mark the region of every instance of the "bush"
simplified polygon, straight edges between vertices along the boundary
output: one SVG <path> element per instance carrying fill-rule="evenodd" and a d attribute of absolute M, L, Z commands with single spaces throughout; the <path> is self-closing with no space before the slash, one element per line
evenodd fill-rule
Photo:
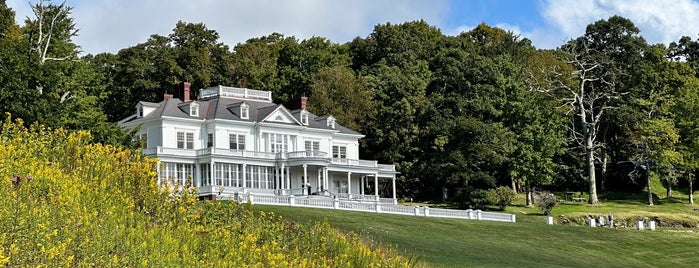
<path fill-rule="evenodd" d="M 543 211 L 545 215 L 549 216 L 551 211 L 557 204 L 557 200 L 555 196 L 555 195 L 550 192 L 546 191 L 541 191 L 543 192 L 538 192 L 535 197 L 535 202 L 537 206 L 541 210 Z"/>
<path fill-rule="evenodd" d="M 490 199 L 489 196 L 488 191 L 480 189 L 477 189 L 470 192 L 469 201 L 469 206 L 474 209 L 482 209 L 486 207 L 487 206 L 492 204 Z"/>
<path fill-rule="evenodd" d="M 156 160 L 143 157 L 140 152 L 90 143 L 90 134 L 86 132 L 70 133 L 61 129 L 53 131 L 37 126 L 27 129 L 20 123 L 11 123 L 9 119 L 0 126 L 0 266 L 23 267 L 236 267 L 403 267 L 410 263 L 390 249 L 362 238 L 352 233 L 342 233 L 325 224 L 295 224 L 272 214 L 253 213 L 248 206 L 226 201 L 198 201 L 195 188 L 159 187 L 156 183 Z"/>
<path fill-rule="evenodd" d="M 498 206 L 500 210 L 504 210 L 507 206 L 511 205 L 515 198 L 516 194 L 510 187 L 501 186 L 494 189 L 488 190 L 488 195 L 489 203 L 493 204 Z"/>

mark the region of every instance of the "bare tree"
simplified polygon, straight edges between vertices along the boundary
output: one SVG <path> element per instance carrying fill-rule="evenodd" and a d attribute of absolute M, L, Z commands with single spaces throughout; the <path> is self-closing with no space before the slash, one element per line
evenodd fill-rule
<path fill-rule="evenodd" d="M 77 35 L 77 30 L 73 21 L 69 16 L 73 7 L 67 6 L 65 0 L 59 6 L 51 5 L 46 5 L 44 0 L 40 0 L 37 4 L 31 6 L 35 19 L 26 18 L 30 22 L 31 28 L 30 38 L 31 46 L 30 51 L 38 56 L 38 63 L 42 65 L 49 61 L 61 61 L 74 59 L 77 55 L 75 49 L 70 49 L 67 51 L 57 51 L 57 49 L 49 49 L 56 43 L 55 38 L 68 39 Z M 49 51 L 61 53 L 64 55 L 50 55 Z"/>
<path fill-rule="evenodd" d="M 572 141 L 581 149 L 585 157 L 585 162 L 588 170 L 589 198 L 589 204 L 599 204 L 597 193 L 595 171 L 595 162 L 599 149 L 604 147 L 603 141 L 599 135 L 601 123 L 605 111 L 612 108 L 611 101 L 620 97 L 625 94 L 616 91 L 613 73 L 607 68 L 608 63 L 595 55 L 594 51 L 587 46 L 585 39 L 577 42 L 571 42 L 562 49 L 564 56 L 562 60 L 573 68 L 573 72 L 562 72 L 553 67 L 543 79 L 537 79 L 532 75 L 529 84 L 531 90 L 550 94 L 560 100 L 565 107 L 569 107 L 568 113 L 572 114 L 569 126 Z"/>

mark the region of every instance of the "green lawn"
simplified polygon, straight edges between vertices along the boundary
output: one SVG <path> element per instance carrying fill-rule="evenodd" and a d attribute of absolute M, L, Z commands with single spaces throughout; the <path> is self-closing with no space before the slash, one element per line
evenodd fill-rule
<path fill-rule="evenodd" d="M 418 258 L 421 267 L 469 267 L 473 266 L 526 267 L 695 267 L 699 261 L 699 254 L 695 253 L 699 246 L 699 233 L 697 229 L 660 229 L 656 231 L 625 229 L 593 228 L 580 226 L 545 226 L 542 215 L 536 215 L 535 209 L 520 207 L 511 208 L 512 212 L 518 210 L 526 210 L 522 221 L 515 223 L 505 223 L 467 220 L 432 218 L 293 207 L 255 205 L 252 209 L 275 212 L 287 219 L 301 222 L 326 220 L 338 229 L 355 232 L 379 242 L 393 245 L 401 254 Z M 605 211 L 605 209 L 579 204 L 571 204 L 571 208 L 561 207 L 553 209 L 573 213 L 587 209 Z M 619 208 L 623 205 L 612 205 L 612 208 Z"/>

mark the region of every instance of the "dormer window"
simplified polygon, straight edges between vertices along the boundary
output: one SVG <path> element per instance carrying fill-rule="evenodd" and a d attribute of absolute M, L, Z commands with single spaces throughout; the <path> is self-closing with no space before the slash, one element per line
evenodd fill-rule
<path fill-rule="evenodd" d="M 241 119 L 249 119 L 249 106 L 247 104 L 243 103 L 240 107 L 240 115 Z"/>
<path fill-rule="evenodd" d="M 327 119 L 327 126 L 332 128 L 335 129 L 335 118 L 331 116 L 330 115 Z"/>
<path fill-rule="evenodd" d="M 195 103 L 190 104 L 190 116 L 198 117 L 199 115 L 199 104 Z"/>
<path fill-rule="evenodd" d="M 300 120 L 303 125 L 308 125 L 308 112 L 304 110 L 302 110 L 300 114 Z"/>
<path fill-rule="evenodd" d="M 139 105 L 138 107 L 137 105 L 137 118 L 139 118 L 143 117 L 143 107 Z"/>

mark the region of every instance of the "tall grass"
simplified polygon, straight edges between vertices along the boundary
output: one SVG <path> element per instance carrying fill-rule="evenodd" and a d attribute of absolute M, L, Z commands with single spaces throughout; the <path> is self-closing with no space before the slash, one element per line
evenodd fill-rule
<path fill-rule="evenodd" d="M 161 187 L 156 186 L 155 160 L 142 157 L 140 153 L 110 146 L 89 143 L 90 133 L 46 129 L 37 125 L 27 129 L 20 122 L 14 123 L 7 119 L 0 130 L 0 266 L 35 267 L 39 266 L 60 267 L 108 266 L 123 267 L 195 267 L 208 266 L 231 267 L 393 267 L 410 266 L 409 261 L 397 255 L 394 250 L 366 240 L 351 232 L 340 232 L 323 222 L 311 224 L 288 221 L 273 213 L 253 212 L 248 205 L 232 202 L 198 201 L 194 188 L 185 186 Z"/>

